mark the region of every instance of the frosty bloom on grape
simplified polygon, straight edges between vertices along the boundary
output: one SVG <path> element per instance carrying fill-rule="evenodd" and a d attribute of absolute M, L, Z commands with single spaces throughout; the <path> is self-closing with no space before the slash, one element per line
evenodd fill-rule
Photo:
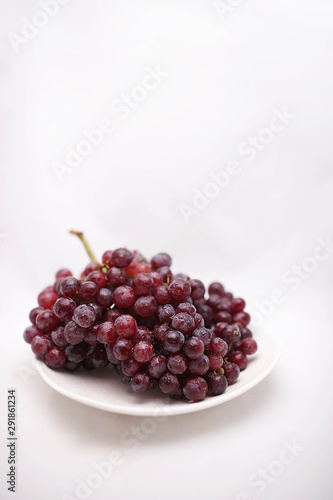
<path fill-rule="evenodd" d="M 306 449 L 305 447 L 298 444 L 295 439 L 291 442 L 286 440 L 282 442 L 283 447 L 281 449 L 277 457 L 267 463 L 266 467 L 260 467 L 248 477 L 247 483 L 249 487 L 253 488 L 256 494 L 260 494 L 264 492 L 269 484 L 273 483 L 278 477 L 282 475 L 286 468 L 293 464 Z M 252 498 L 248 493 L 244 492 L 237 495 L 236 500 L 249 500 Z"/>
<path fill-rule="evenodd" d="M 222 190 L 229 186 L 231 180 L 242 172 L 242 167 L 239 161 L 235 160 L 228 163 L 224 169 L 217 172 L 212 171 L 208 172 L 211 179 L 201 190 L 196 188 L 193 189 L 192 204 L 180 203 L 179 210 L 184 221 L 188 223 L 193 215 L 198 215 L 210 204 L 211 200 L 219 196 Z M 270 118 L 267 126 L 260 129 L 256 135 L 247 136 L 247 139 L 241 142 L 238 147 L 238 152 L 240 156 L 245 156 L 247 162 L 252 162 L 257 157 L 258 153 L 266 149 L 276 136 L 284 131 L 295 117 L 295 115 L 288 112 L 285 105 L 280 109 L 272 109 L 273 116 Z"/>
<path fill-rule="evenodd" d="M 212 4 L 216 12 L 221 20 L 225 21 L 227 15 L 233 12 L 238 7 L 245 2 L 243 1 L 245 0 L 213 0 Z"/>
<path fill-rule="evenodd" d="M 20 35 L 14 32 L 9 32 L 7 35 L 13 49 L 18 53 L 21 46 L 24 46 L 38 34 L 40 30 L 46 26 L 51 18 L 53 18 L 60 12 L 60 7 L 68 4 L 70 0 L 40 0 L 38 3 L 40 9 L 34 13 L 31 19 L 25 18 L 27 17 L 22 18 L 22 23 L 20 31 Z"/>
<path fill-rule="evenodd" d="M 92 495 L 93 491 L 97 489 L 102 485 L 103 481 L 111 477 L 116 468 L 126 463 L 126 458 L 122 452 L 115 450 L 106 459 L 98 462 L 95 461 L 91 463 L 93 470 L 84 479 L 76 478 L 74 494 L 65 493 L 61 496 L 61 500 L 83 500 L 87 499 Z M 141 443 L 147 440 L 149 436 L 155 433 L 159 423 L 163 423 L 168 419 L 169 413 L 168 407 L 157 405 L 156 410 L 157 416 L 143 418 L 139 425 L 133 425 L 126 431 L 121 434 L 120 439 L 121 443 L 127 448 L 132 451 L 136 451 L 139 447 Z"/>
<path fill-rule="evenodd" d="M 286 285 L 288 285 L 289 291 L 293 292 L 297 290 L 301 287 L 302 283 L 309 279 L 309 277 L 317 271 L 320 263 L 324 262 L 331 258 L 333 254 L 333 240 L 329 234 L 325 239 L 321 237 L 316 238 L 317 245 L 313 248 L 312 255 L 305 256 L 299 264 L 294 264 L 282 274 L 282 282 Z M 277 306 L 282 305 L 286 299 L 286 292 L 277 288 L 272 290 L 268 297 L 262 300 L 258 300 L 254 301 L 253 306 L 254 308 L 250 310 L 251 320 L 254 326 L 259 326 L 263 323 L 264 319 L 270 317 L 274 312 Z"/>
<path fill-rule="evenodd" d="M 94 148 L 101 145 L 105 136 L 110 134 L 116 130 L 116 126 L 113 119 L 114 118 L 104 117 L 95 128 L 89 130 L 85 129 L 81 132 L 81 138 L 77 143 L 75 147 L 70 146 L 66 146 L 66 153 L 64 161 L 61 162 L 53 161 L 52 168 L 59 182 L 62 182 L 64 175 L 72 172 L 81 163 L 83 159 L 91 154 Z M 169 77 L 169 72 L 163 71 L 157 63 L 154 67 L 148 65 L 145 69 L 146 72 L 140 84 L 135 85 L 129 92 L 123 94 L 112 102 L 111 107 L 115 120 L 117 116 L 122 121 L 128 118 L 133 111 L 138 108 L 141 103 L 146 100 L 149 94 L 158 88 L 165 78 Z"/>

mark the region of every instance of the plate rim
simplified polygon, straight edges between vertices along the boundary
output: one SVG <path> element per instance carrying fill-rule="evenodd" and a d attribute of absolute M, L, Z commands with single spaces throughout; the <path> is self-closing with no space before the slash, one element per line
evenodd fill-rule
<path fill-rule="evenodd" d="M 134 416 L 145 417 L 160 417 L 173 416 L 201 411 L 226 403 L 240 396 L 254 387 L 267 377 L 277 364 L 281 356 L 282 352 L 281 346 L 270 336 L 266 334 L 259 335 L 259 337 L 269 339 L 271 347 L 274 347 L 274 357 L 268 366 L 253 379 L 229 393 L 227 391 L 221 395 L 207 398 L 199 402 L 192 402 L 184 401 L 183 405 L 178 403 L 174 407 L 170 402 L 170 398 L 166 399 L 170 403 L 165 405 L 157 403 L 153 411 L 151 407 L 145 407 L 145 405 L 124 405 L 114 402 L 106 404 L 95 400 L 91 400 L 88 396 L 71 392 L 56 383 L 48 374 L 51 369 L 46 366 L 44 362 L 36 357 L 34 359 L 35 366 L 39 374 L 46 384 L 50 386 L 55 391 L 68 398 L 87 406 L 112 413 Z"/>

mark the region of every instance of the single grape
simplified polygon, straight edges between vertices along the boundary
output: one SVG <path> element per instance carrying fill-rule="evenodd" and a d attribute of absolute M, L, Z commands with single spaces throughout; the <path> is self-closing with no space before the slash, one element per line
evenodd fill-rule
<path fill-rule="evenodd" d="M 252 338 L 252 332 L 246 327 L 244 327 L 239 324 L 241 332 L 241 340 L 242 340 L 246 338 Z"/>
<path fill-rule="evenodd" d="M 168 286 L 166 285 L 162 284 L 158 286 L 157 286 L 153 293 L 154 296 L 158 304 L 167 304 L 171 302 L 172 298 L 170 294 L 169 295 Z"/>
<path fill-rule="evenodd" d="M 215 319 L 216 323 L 221 322 L 228 323 L 226 324 L 231 324 L 233 323 L 233 319 L 231 314 L 229 312 L 225 311 L 219 311 L 216 315 Z"/>
<path fill-rule="evenodd" d="M 197 328 L 205 327 L 205 323 L 204 319 L 201 314 L 197 312 L 194 316 L 195 326 Z"/>
<path fill-rule="evenodd" d="M 58 319 L 53 312 L 53 311 L 47 309 L 40 312 L 36 318 L 36 326 L 45 333 L 48 333 L 58 327 L 59 321 Z"/>
<path fill-rule="evenodd" d="M 121 369 L 122 373 L 126 376 L 132 377 L 133 376 L 141 369 L 142 363 L 139 362 L 132 357 L 128 358 L 128 359 L 121 362 Z"/>
<path fill-rule="evenodd" d="M 247 358 L 243 351 L 235 351 L 230 354 L 228 359 L 230 363 L 235 363 L 240 369 L 242 371 L 246 368 L 247 364 Z"/>
<path fill-rule="evenodd" d="M 121 337 L 128 338 L 132 336 L 136 333 L 137 328 L 137 324 L 135 319 L 130 315 L 128 314 L 124 314 L 116 319 L 115 323 L 115 327 L 117 334 Z"/>
<path fill-rule="evenodd" d="M 117 308 L 127 308 L 133 305 L 135 300 L 136 295 L 134 291 L 130 286 L 126 285 L 122 285 L 115 289 L 113 293 L 113 300 Z"/>
<path fill-rule="evenodd" d="M 192 336 L 186 339 L 184 347 L 184 352 L 188 358 L 192 359 L 196 359 L 200 358 L 203 354 L 205 349 L 205 346 L 201 339 Z"/>
<path fill-rule="evenodd" d="M 102 263 L 105 264 L 109 263 L 110 259 L 111 259 L 112 255 L 113 252 L 110 250 L 108 250 L 104 252 L 102 256 Z"/>
<path fill-rule="evenodd" d="M 233 315 L 244 310 L 245 306 L 246 305 L 244 300 L 241 298 L 233 298 L 231 301 L 231 311 Z"/>
<path fill-rule="evenodd" d="M 177 390 L 179 386 L 179 382 L 178 378 L 175 374 L 168 372 L 163 375 L 162 376 L 159 381 L 159 387 L 161 391 L 165 394 L 169 394 L 173 393 Z"/>
<path fill-rule="evenodd" d="M 49 290 L 43 290 L 38 296 L 38 302 L 39 306 L 45 309 L 51 309 L 58 298 L 58 294 L 53 290 L 47 291 Z"/>
<path fill-rule="evenodd" d="M 66 297 L 73 298 L 74 298 L 79 290 L 80 286 L 80 282 L 75 278 L 71 276 L 65 278 L 60 281 L 59 286 L 59 290 L 61 295 Z"/>
<path fill-rule="evenodd" d="M 191 291 L 191 295 L 192 299 L 198 299 L 204 296 L 205 292 L 205 287 L 203 283 L 199 280 L 195 279 L 191 279 L 190 281 Z"/>
<path fill-rule="evenodd" d="M 147 366 L 148 372 L 151 377 L 159 379 L 160 378 L 167 372 L 167 361 L 165 357 L 161 355 L 156 355 L 149 361 Z"/>
<path fill-rule="evenodd" d="M 89 347 L 85 342 L 81 342 L 80 344 L 74 345 L 68 345 L 65 349 L 65 354 L 68 361 L 75 363 L 81 363 L 86 357 L 88 353 Z"/>
<path fill-rule="evenodd" d="M 188 366 L 188 363 L 186 358 L 183 354 L 179 353 L 174 353 L 176 354 L 170 354 L 170 355 L 167 359 L 167 366 L 169 371 L 174 374 L 177 375 L 181 374 L 185 372 Z"/>
<path fill-rule="evenodd" d="M 105 344 L 110 344 L 116 341 L 118 337 L 114 322 L 106 322 L 101 323 L 98 327 L 96 337 L 99 342 Z"/>
<path fill-rule="evenodd" d="M 209 361 L 210 369 L 213 370 L 217 370 L 221 368 L 223 364 L 223 357 L 220 355 L 216 354 L 212 354 L 210 355 L 209 356 Z"/>
<path fill-rule="evenodd" d="M 189 362 L 188 366 L 190 371 L 193 375 L 203 375 L 207 373 L 210 367 L 210 365 L 209 358 L 204 354 L 199 357 L 200 358 L 194 359 L 190 359 Z"/>
<path fill-rule="evenodd" d="M 209 295 L 217 294 L 218 295 L 222 297 L 223 296 L 225 292 L 224 288 L 222 284 L 218 282 L 214 282 L 209 285 L 208 290 Z"/>
<path fill-rule="evenodd" d="M 96 299 L 99 305 L 104 308 L 107 308 L 111 306 L 113 298 L 113 294 L 112 291 L 105 287 L 99 290 Z"/>
<path fill-rule="evenodd" d="M 85 304 L 82 304 L 76 308 L 73 315 L 73 319 L 77 325 L 78 325 L 83 328 L 88 328 L 88 327 L 92 326 L 96 319 L 96 315 L 95 311 L 93 307 Z"/>
<path fill-rule="evenodd" d="M 210 348 L 213 354 L 217 354 L 223 357 L 227 354 L 228 350 L 228 344 L 222 339 L 218 337 L 213 338 L 210 345 Z"/>
<path fill-rule="evenodd" d="M 150 273 L 151 271 L 151 267 L 147 264 L 143 262 L 142 262 L 138 264 L 137 264 L 133 272 L 133 276 L 135 276 L 141 273 Z"/>
<path fill-rule="evenodd" d="M 182 302 L 177 306 L 176 313 L 186 313 L 194 317 L 197 311 L 194 305 L 188 302 Z"/>
<path fill-rule="evenodd" d="M 157 323 L 154 328 L 154 334 L 155 338 L 159 341 L 163 341 L 164 336 L 166 332 L 170 330 L 170 328 L 165 324 L 163 324 Z"/>
<path fill-rule="evenodd" d="M 151 268 L 155 270 L 162 267 L 170 267 L 172 263 L 172 260 L 169 254 L 163 252 L 157 254 L 152 257 L 151 262 Z"/>
<path fill-rule="evenodd" d="M 56 280 L 59 280 L 66 277 L 72 276 L 72 272 L 70 270 L 63 268 L 65 269 L 61 269 L 58 271 L 57 272 L 55 276 Z"/>
<path fill-rule="evenodd" d="M 84 300 L 89 301 L 93 299 L 97 294 L 99 291 L 99 286 L 93 281 L 86 281 L 81 284 L 79 291 L 79 294 Z"/>
<path fill-rule="evenodd" d="M 98 344 L 89 356 L 89 362 L 91 363 L 92 367 L 96 369 L 99 368 L 103 368 L 107 366 L 109 362 L 107 356 L 104 346 L 100 344 Z M 88 360 L 83 360 L 86 361 Z"/>
<path fill-rule="evenodd" d="M 154 283 L 154 289 L 158 287 L 158 286 L 162 284 L 162 280 L 161 276 L 158 272 L 154 271 L 150 272 L 150 274 L 152 278 Z"/>
<path fill-rule="evenodd" d="M 47 366 L 52 369 L 58 369 L 62 367 L 65 364 L 66 360 L 66 356 L 64 350 L 61 348 L 56 346 L 56 347 L 51 348 L 45 355 L 44 361 Z"/>
<path fill-rule="evenodd" d="M 235 363 L 230 362 L 223 365 L 224 374 L 227 379 L 228 383 L 228 385 L 231 385 L 235 383 L 239 377 L 240 373 L 240 369 L 236 363 Z"/>
<path fill-rule="evenodd" d="M 171 353 L 175 353 L 180 351 L 185 342 L 185 336 L 180 331 L 172 330 L 168 330 L 170 331 L 166 332 L 163 338 L 163 344 L 164 348 L 168 350 Z"/>
<path fill-rule="evenodd" d="M 90 272 L 87 276 L 87 281 L 91 281 L 96 283 L 99 288 L 102 288 L 106 286 L 106 278 L 105 274 L 98 270 L 97 270 Z"/>
<path fill-rule="evenodd" d="M 146 273 L 141 273 L 134 276 L 133 281 L 133 288 L 134 290 L 137 295 L 148 295 L 153 292 L 154 286 L 154 281 L 150 274 Z"/>
<path fill-rule="evenodd" d="M 183 388 L 183 392 L 187 399 L 191 401 L 199 401 L 203 400 L 206 396 L 208 391 L 208 385 L 204 378 L 197 376 L 193 376 L 188 378 L 184 381 Z"/>
<path fill-rule="evenodd" d="M 111 267 L 107 273 L 106 277 L 107 283 L 113 287 L 119 287 L 119 286 L 127 284 L 128 278 L 128 277 L 126 273 L 123 269 L 115 267 Z"/>
<path fill-rule="evenodd" d="M 42 335 L 43 333 L 43 331 L 38 329 L 36 326 L 37 325 L 31 325 L 25 329 L 23 335 L 24 340 L 28 343 L 31 344 L 31 343 L 33 339 L 36 335 Z"/>
<path fill-rule="evenodd" d="M 92 346 L 95 346 L 98 342 L 97 335 L 100 324 L 96 323 L 93 326 L 87 329 L 85 329 L 85 333 L 84 340 L 85 342 Z"/>
<path fill-rule="evenodd" d="M 143 392 L 147 391 L 150 387 L 150 383 L 151 381 L 150 377 L 146 371 L 140 370 L 132 377 L 131 383 L 131 387 L 134 392 Z"/>
<path fill-rule="evenodd" d="M 177 300 L 182 300 L 189 296 L 191 292 L 191 286 L 190 282 L 179 278 L 172 281 L 169 286 L 169 292 L 172 297 Z"/>
<path fill-rule="evenodd" d="M 160 274 L 162 281 L 162 283 L 168 284 L 170 281 L 172 277 L 172 273 L 169 267 L 167 266 L 163 266 L 156 269 L 156 271 Z"/>
<path fill-rule="evenodd" d="M 181 332 L 185 335 L 188 335 L 192 333 L 195 329 L 195 321 L 193 317 L 189 314 L 184 312 L 183 312 L 176 314 L 172 319 L 172 328 Z"/>
<path fill-rule="evenodd" d="M 36 307 L 30 311 L 29 318 L 32 324 L 36 325 L 36 319 L 39 313 L 40 313 L 45 309 L 41 307 Z"/>
<path fill-rule="evenodd" d="M 133 357 L 138 361 L 142 363 L 145 363 L 150 361 L 153 357 L 154 353 L 154 349 L 153 345 L 149 342 L 145 341 L 139 341 L 134 347 L 133 353 Z"/>
<path fill-rule="evenodd" d="M 110 265 L 119 268 L 123 268 L 127 266 L 131 263 L 133 256 L 133 255 L 130 251 L 125 248 L 118 248 L 112 252 L 112 255 L 110 259 Z"/>
<path fill-rule="evenodd" d="M 159 305 L 157 308 L 157 312 L 158 318 L 160 323 L 168 323 L 175 314 L 175 311 L 174 307 L 170 304 L 166 304 L 164 305 Z"/>
<path fill-rule="evenodd" d="M 68 343 L 73 345 L 78 344 L 84 340 L 86 334 L 86 330 L 75 323 L 74 321 L 70 321 L 70 322 L 66 324 L 64 331 L 64 336 L 66 340 Z"/>
<path fill-rule="evenodd" d="M 252 355 L 256 352 L 258 347 L 256 341 L 253 339 L 249 337 L 243 339 L 240 344 L 239 349 L 241 351 L 246 355 Z"/>
<path fill-rule="evenodd" d="M 32 339 L 31 346 L 32 351 L 38 356 L 42 356 L 44 355 L 51 349 L 52 345 L 50 340 L 47 335 L 41 334 L 43 335 L 37 335 Z"/>
<path fill-rule="evenodd" d="M 59 320 L 64 321 L 71 319 L 73 314 L 76 307 L 76 304 L 74 300 L 67 298 L 63 297 L 59 297 L 61 298 L 58 298 L 53 307 L 53 311 Z"/>
<path fill-rule="evenodd" d="M 221 338 L 226 341 L 228 345 L 238 345 L 240 342 L 241 334 L 238 325 L 227 325 L 222 331 L 220 335 Z"/>
<path fill-rule="evenodd" d="M 147 318 L 147 317 L 151 316 L 155 313 L 157 306 L 156 299 L 152 296 L 140 296 L 135 302 L 134 307 L 136 314 L 137 314 L 141 317 Z"/>
<path fill-rule="evenodd" d="M 206 379 L 208 386 L 208 391 L 207 395 L 210 396 L 214 396 L 223 394 L 226 390 L 228 385 L 228 382 L 225 376 L 221 374 L 214 375 L 213 373 L 206 375 L 205 379 Z"/>
<path fill-rule="evenodd" d="M 250 315 L 247 313 L 243 311 L 244 312 L 239 312 L 235 314 L 234 313 L 233 320 L 235 323 L 237 322 L 244 326 L 245 327 L 249 324 L 250 320 Z"/>
<path fill-rule="evenodd" d="M 192 335 L 195 337 L 199 338 L 203 343 L 205 346 L 209 346 L 211 342 L 213 337 L 212 332 L 210 329 L 202 327 L 195 329 Z"/>
<path fill-rule="evenodd" d="M 58 347 L 64 347 L 68 345 L 64 333 L 64 328 L 63 326 L 59 326 L 57 329 L 51 332 L 51 338 L 53 343 Z"/>
<path fill-rule="evenodd" d="M 118 361 L 122 361 L 126 360 L 131 357 L 133 351 L 133 347 L 131 342 L 127 339 L 123 338 L 119 338 L 114 344 L 112 352 L 114 356 Z M 137 361 L 139 361 L 138 358 Z"/>

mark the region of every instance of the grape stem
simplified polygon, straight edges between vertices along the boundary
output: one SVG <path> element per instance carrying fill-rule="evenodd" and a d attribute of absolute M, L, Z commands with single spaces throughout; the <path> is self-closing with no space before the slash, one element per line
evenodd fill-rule
<path fill-rule="evenodd" d="M 92 262 L 98 262 L 89 244 L 84 236 L 85 235 L 81 232 L 73 230 L 69 230 L 70 234 L 76 235 L 81 241 L 89 257 Z"/>

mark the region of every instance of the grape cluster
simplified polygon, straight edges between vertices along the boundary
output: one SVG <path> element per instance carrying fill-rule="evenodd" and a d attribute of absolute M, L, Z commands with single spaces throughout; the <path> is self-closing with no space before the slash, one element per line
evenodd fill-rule
<path fill-rule="evenodd" d="M 207 294 L 203 283 L 184 274 L 173 274 L 171 270 L 171 257 L 166 253 L 158 253 L 148 263 L 138 251 L 131 252 L 123 247 L 103 254 L 101 263 L 91 262 L 87 265 L 80 278 L 76 279 L 68 269 L 61 269 L 56 274 L 54 284 L 44 289 L 38 296 L 38 306 L 30 312 L 31 325 L 24 331 L 24 340 L 29 343 L 34 354 L 52 369 L 65 369 L 73 373 L 81 367 L 88 370 L 103 368 L 109 364 L 113 365 L 122 382 L 129 385 L 136 392 L 144 392 L 156 386 L 165 394 L 175 399 L 186 398 L 191 401 L 201 401 L 207 396 L 221 395 L 228 385 L 234 384 L 247 365 L 247 356 L 256 353 L 257 345 L 248 326 L 251 317 L 244 311 L 245 303 L 243 299 L 235 297 L 218 282 L 211 283 Z"/>

